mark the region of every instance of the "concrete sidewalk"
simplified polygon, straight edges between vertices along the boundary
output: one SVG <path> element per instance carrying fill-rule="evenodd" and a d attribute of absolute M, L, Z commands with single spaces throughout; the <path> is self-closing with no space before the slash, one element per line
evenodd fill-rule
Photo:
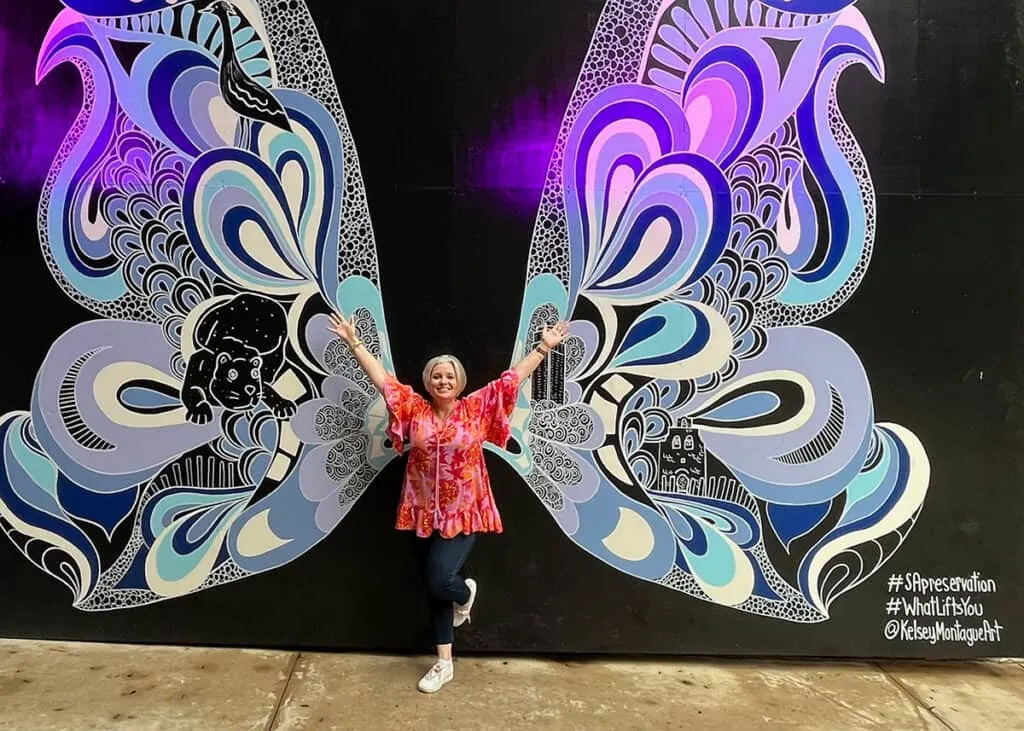
<path fill-rule="evenodd" d="M 983 731 L 1024 728 L 1024 666 L 1015 662 L 903 664 L 685 660 L 599 661 L 466 658 L 456 661 L 456 679 L 433 697 L 417 693 L 415 683 L 430 663 L 429 658 L 11 641 L 0 641 L 0 729 L 43 731 L 54 729 L 249 729 L 253 730 L 443 728 L 672 729 L 975 729 Z"/>

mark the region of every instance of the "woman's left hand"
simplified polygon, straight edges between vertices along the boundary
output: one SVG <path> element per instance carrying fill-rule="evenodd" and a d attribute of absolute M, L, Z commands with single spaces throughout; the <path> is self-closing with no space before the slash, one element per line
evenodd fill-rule
<path fill-rule="evenodd" d="M 545 329 L 541 337 L 542 343 L 549 349 L 553 349 L 561 343 L 569 333 L 569 324 L 565 321 L 560 321 L 552 327 Z"/>

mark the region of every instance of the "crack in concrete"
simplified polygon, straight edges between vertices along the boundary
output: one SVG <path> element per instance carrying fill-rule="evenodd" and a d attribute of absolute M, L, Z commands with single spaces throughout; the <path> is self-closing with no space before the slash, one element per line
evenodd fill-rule
<path fill-rule="evenodd" d="M 911 688 L 902 682 L 883 665 L 877 662 L 873 664 L 885 675 L 885 677 L 920 707 L 937 720 L 950 731 L 958 731 L 958 729 L 949 721 L 941 715 L 934 705 L 930 705 Z"/>
<path fill-rule="evenodd" d="M 288 692 L 301 654 L 300 652 L 295 652 L 292 656 L 289 666 L 287 677 L 273 709 L 264 728 L 264 731 L 271 731 L 276 727 L 279 714 Z"/>
<path fill-rule="evenodd" d="M 855 717 L 867 722 L 869 725 L 877 726 L 882 725 L 868 714 L 860 710 L 840 699 L 823 692 L 812 683 L 800 679 L 794 678 L 794 683 L 820 698 L 835 706 L 847 711 Z"/>

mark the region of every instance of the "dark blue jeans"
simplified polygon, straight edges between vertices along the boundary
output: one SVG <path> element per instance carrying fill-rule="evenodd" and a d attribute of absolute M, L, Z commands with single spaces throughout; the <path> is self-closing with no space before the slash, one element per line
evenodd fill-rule
<path fill-rule="evenodd" d="M 440 645 L 451 644 L 453 640 L 453 601 L 462 604 L 468 601 L 470 593 L 464 580 L 459 573 L 475 542 L 476 535 L 461 534 L 449 539 L 442 538 L 438 532 L 427 538 L 416 538 L 417 549 L 419 554 L 429 600 L 432 631 L 435 644 Z"/>

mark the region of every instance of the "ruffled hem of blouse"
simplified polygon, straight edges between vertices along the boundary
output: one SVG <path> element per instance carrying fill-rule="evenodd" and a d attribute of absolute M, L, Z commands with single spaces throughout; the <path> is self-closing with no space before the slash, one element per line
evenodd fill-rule
<path fill-rule="evenodd" d="M 431 519 L 425 523 L 421 520 L 424 510 L 413 510 L 411 522 L 400 519 L 396 522 L 396 530 L 415 530 L 418 537 L 426 538 L 436 531 L 440 532 L 442 537 L 449 538 L 462 534 L 481 533 L 487 532 L 494 533 L 503 533 L 503 525 L 497 510 L 466 510 L 446 515 L 439 526 Z"/>
<path fill-rule="evenodd" d="M 492 420 L 485 435 L 485 441 L 488 441 L 503 449 L 511 436 L 511 425 L 510 420 L 518 395 L 520 380 L 518 373 L 512 369 L 504 371 L 498 380 L 497 401 L 497 409 L 499 413 L 496 418 Z"/>
<path fill-rule="evenodd" d="M 395 416 L 395 411 L 400 409 L 403 385 L 396 378 L 388 376 L 384 381 L 382 392 L 388 411 L 388 424 L 386 428 L 386 435 L 391 441 L 394 449 L 400 456 L 403 452 L 403 447 L 405 439 L 405 434 L 402 423 Z"/>

